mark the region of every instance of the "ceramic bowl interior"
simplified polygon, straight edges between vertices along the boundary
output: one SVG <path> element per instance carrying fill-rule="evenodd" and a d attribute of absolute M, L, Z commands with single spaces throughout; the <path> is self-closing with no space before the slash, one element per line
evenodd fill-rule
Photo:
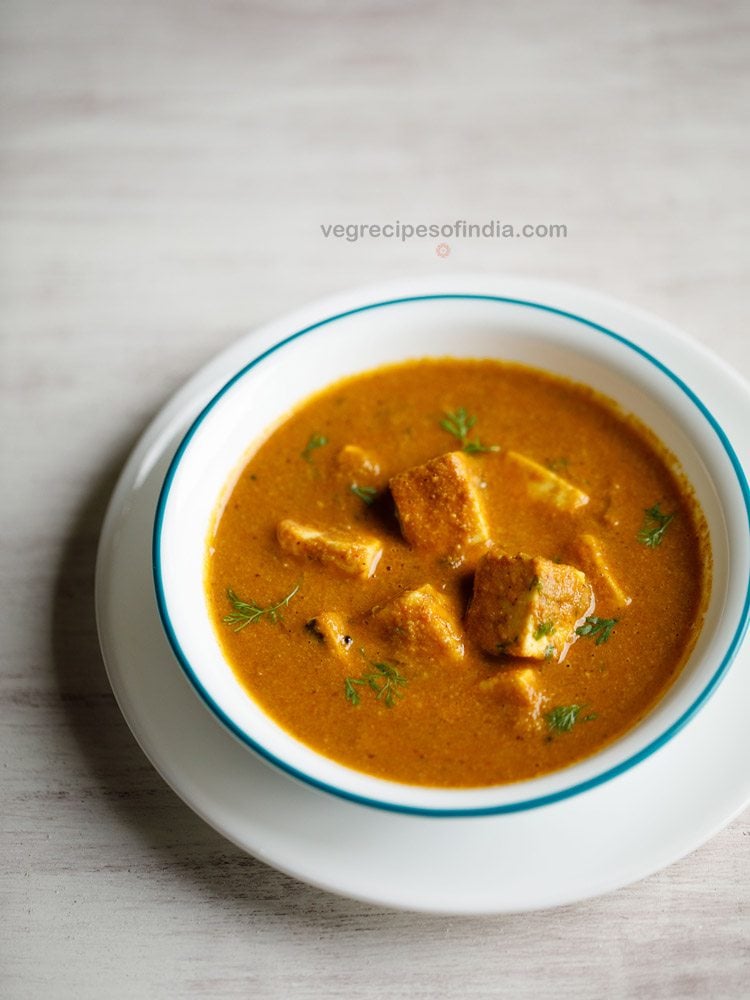
<path fill-rule="evenodd" d="M 168 472 L 159 504 L 154 537 L 154 563 L 158 603 L 167 635 L 186 674 L 209 709 L 249 747 L 285 772 L 327 791 L 372 805 L 431 815 L 474 815 L 531 808 L 577 793 L 612 778 L 658 750 L 699 710 L 726 671 L 740 642 L 746 624 L 750 559 L 747 528 L 747 485 L 734 453 L 705 405 L 665 365 L 623 337 L 581 317 L 539 304 L 488 296 L 435 295 L 370 305 L 330 318 L 289 336 L 248 364 L 210 402 L 187 433 Z M 436 789 L 390 782 L 360 773 L 315 753 L 273 722 L 240 685 L 220 648 L 209 614 L 203 583 L 207 540 L 220 501 L 252 450 L 301 400 L 342 377 L 401 360 L 443 356 L 502 359 L 526 363 L 586 383 L 618 402 L 656 432 L 692 483 L 709 525 L 713 559 L 713 586 L 701 635 L 681 675 L 644 721 L 616 742 L 582 762 L 531 781 L 476 789 Z"/>

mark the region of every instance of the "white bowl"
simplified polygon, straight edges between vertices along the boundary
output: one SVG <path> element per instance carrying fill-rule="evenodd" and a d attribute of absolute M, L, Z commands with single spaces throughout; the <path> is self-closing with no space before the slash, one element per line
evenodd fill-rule
<path fill-rule="evenodd" d="M 502 283 L 502 295 L 472 293 L 470 279 L 457 279 L 444 286 L 463 290 L 419 295 L 420 281 L 411 284 L 415 294 L 365 301 L 302 328 L 289 327 L 277 344 L 253 359 L 217 392 L 189 429 L 169 468 L 158 504 L 154 535 L 154 573 L 158 606 L 169 642 L 192 685 L 211 711 L 248 747 L 287 773 L 321 789 L 362 803 L 399 811 L 439 816 L 479 815 L 529 809 L 571 796 L 617 776 L 658 750 L 702 707 L 730 666 L 748 625 L 750 562 L 750 491 L 736 452 L 708 408 L 663 359 L 656 359 L 642 346 L 653 318 L 629 312 L 630 337 L 571 312 L 568 304 L 576 297 L 562 286 L 513 279 Z M 526 363 L 586 383 L 613 399 L 652 428 L 675 456 L 694 488 L 708 522 L 713 556 L 713 586 L 701 635 L 678 680 L 644 720 L 616 742 L 583 761 L 537 779 L 476 789 L 440 789 L 386 781 L 348 768 L 313 751 L 276 724 L 241 686 L 222 652 L 211 621 L 203 584 L 207 537 L 219 496 L 251 447 L 304 398 L 340 378 L 387 363 L 426 357 L 500 358 Z M 487 289 L 486 279 L 473 286 Z"/>

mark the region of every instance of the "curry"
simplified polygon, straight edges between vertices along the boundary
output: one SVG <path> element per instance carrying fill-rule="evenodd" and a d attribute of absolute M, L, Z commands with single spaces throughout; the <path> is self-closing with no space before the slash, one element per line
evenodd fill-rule
<path fill-rule="evenodd" d="M 588 756 L 638 724 L 675 680 L 697 637 L 710 586 L 710 553 L 706 523 L 688 484 L 654 433 L 587 386 L 522 365 L 486 360 L 437 359 L 385 367 L 340 381 L 306 401 L 269 434 L 225 491 L 207 547 L 206 588 L 212 616 L 225 656 L 251 697 L 286 730 L 317 751 L 352 768 L 394 781 L 430 786 L 477 787 L 536 777 Z"/>

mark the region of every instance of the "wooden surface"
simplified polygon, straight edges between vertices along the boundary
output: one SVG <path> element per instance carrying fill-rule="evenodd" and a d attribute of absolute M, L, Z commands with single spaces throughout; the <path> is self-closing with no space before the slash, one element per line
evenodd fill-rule
<path fill-rule="evenodd" d="M 113 703 L 98 651 L 91 605 L 96 540 L 109 491 L 130 446 L 173 389 L 218 349 L 258 322 L 329 291 L 401 274 L 500 269 L 568 279 L 620 296 L 671 319 L 746 374 L 750 371 L 746 295 L 750 276 L 747 185 L 748 5 L 737 2 L 496 3 L 371 2 L 108 2 L 2 1 L 1 405 L 4 534 L 1 559 L 0 796 L 1 859 L 0 992 L 4 997 L 480 998 L 573 997 L 738 998 L 749 994 L 748 812 L 694 854 L 639 884 L 594 901 L 556 911 L 508 918 L 446 919 L 380 911 L 303 886 L 239 852 L 188 811 L 145 761 Z M 433 241 L 326 241 L 320 223 L 393 221 L 499 220 L 567 224 L 567 240 L 450 240 L 450 258 L 437 258 Z"/>

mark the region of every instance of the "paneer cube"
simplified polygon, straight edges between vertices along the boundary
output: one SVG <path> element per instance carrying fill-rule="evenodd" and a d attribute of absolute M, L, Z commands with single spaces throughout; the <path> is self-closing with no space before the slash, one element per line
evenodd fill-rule
<path fill-rule="evenodd" d="M 345 661 L 349 656 L 354 644 L 353 638 L 341 614 L 334 612 L 324 612 L 309 620 L 306 625 L 307 629 L 333 654 L 340 660 Z"/>
<path fill-rule="evenodd" d="M 593 592 L 584 574 L 573 567 L 522 554 L 510 557 L 492 549 L 478 562 L 474 583 L 473 597 L 466 619 L 467 633 L 486 653 L 540 659 L 562 659 L 576 638 L 575 629 L 594 609 Z"/>
<path fill-rule="evenodd" d="M 301 524 L 292 519 L 284 519 L 277 525 L 277 539 L 282 549 L 293 556 L 321 563 L 349 576 L 368 578 L 373 575 L 382 554 L 382 544 L 379 539 L 369 536 L 355 535 L 346 531 L 331 529 L 323 530 Z"/>
<path fill-rule="evenodd" d="M 354 483 L 358 485 L 377 485 L 381 472 L 380 462 L 375 454 L 364 449 L 357 445 L 349 444 L 341 448 L 336 457 L 338 467 L 343 474 Z"/>
<path fill-rule="evenodd" d="M 535 713 L 540 709 L 543 701 L 543 694 L 541 688 L 539 670 L 531 667 L 502 670 L 492 677 L 480 682 L 480 690 L 490 693 L 502 703 L 528 709 Z"/>
<path fill-rule="evenodd" d="M 627 606 L 631 603 L 631 599 L 622 588 L 610 569 L 601 541 L 591 534 L 582 534 L 575 542 L 571 548 L 572 554 L 572 560 L 584 570 L 592 581 L 598 601 L 605 605 L 611 605 L 618 608 Z"/>
<path fill-rule="evenodd" d="M 528 495 L 535 500 L 546 502 L 562 510 L 572 512 L 585 505 L 590 501 L 588 495 L 540 464 L 517 452 L 509 451 L 505 455 L 505 460 L 515 472 L 519 473 L 524 481 Z"/>
<path fill-rule="evenodd" d="M 411 546 L 444 555 L 484 542 L 489 538 L 489 530 L 474 473 L 470 466 L 470 460 L 463 452 L 450 452 L 398 474 L 389 481 L 403 535 Z"/>
<path fill-rule="evenodd" d="M 403 648 L 406 652 L 431 659 L 447 657 L 455 661 L 460 661 L 464 654 L 463 638 L 446 598 L 428 584 L 416 590 L 407 591 L 374 613 L 374 619 L 394 646 Z"/>

